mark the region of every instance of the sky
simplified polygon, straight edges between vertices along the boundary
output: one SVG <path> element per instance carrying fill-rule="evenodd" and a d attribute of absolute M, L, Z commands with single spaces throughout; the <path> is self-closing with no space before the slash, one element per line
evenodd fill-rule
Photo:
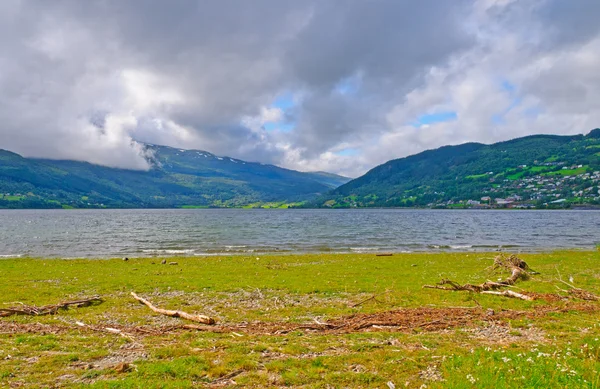
<path fill-rule="evenodd" d="M 472 142 L 490 143 L 532 134 L 579 134 L 600 126 L 600 0 L 201 0 L 1 0 L 0 5 L 0 147 L 30 157 L 82 160 L 113 167 L 150 169 L 144 142 L 193 149 L 305 171 L 327 171 L 355 177 L 386 161 L 445 145 Z"/>

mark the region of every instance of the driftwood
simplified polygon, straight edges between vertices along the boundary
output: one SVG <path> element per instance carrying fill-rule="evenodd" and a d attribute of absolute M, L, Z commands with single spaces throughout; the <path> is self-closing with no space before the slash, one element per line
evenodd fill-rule
<path fill-rule="evenodd" d="M 196 315 L 187 313 L 183 311 L 173 310 L 167 310 L 159 308 L 155 306 L 149 301 L 139 296 L 135 293 L 131 291 L 131 295 L 138 301 L 146 305 L 153 311 L 157 313 L 171 317 L 178 317 L 208 325 L 212 325 L 216 323 L 215 319 L 204 315 Z"/>
<path fill-rule="evenodd" d="M 60 310 L 66 310 L 71 306 L 80 307 L 84 307 L 103 302 L 103 300 L 98 296 L 78 300 L 62 302 L 54 305 L 48 305 L 39 307 L 35 306 L 29 306 L 23 305 L 19 307 L 0 308 L 0 317 L 6 317 L 14 315 L 21 315 L 38 316 L 55 314 Z"/>
<path fill-rule="evenodd" d="M 494 259 L 492 270 L 504 269 L 510 271 L 511 275 L 507 278 L 498 282 L 488 281 L 481 284 L 466 284 L 462 285 L 454 281 L 445 279 L 436 285 L 424 285 L 423 288 L 428 288 L 455 291 L 469 291 L 477 293 L 490 294 L 516 298 L 530 301 L 534 298 L 524 294 L 508 291 L 497 292 L 497 290 L 512 286 L 519 280 L 525 280 L 529 278 L 530 274 L 538 274 L 529 268 L 526 262 L 513 255 L 508 256 L 500 255 Z"/>
<path fill-rule="evenodd" d="M 505 290 L 503 291 L 483 291 L 480 293 L 485 294 L 489 294 L 508 297 L 522 299 L 522 300 L 533 301 L 534 297 L 509 290 Z"/>

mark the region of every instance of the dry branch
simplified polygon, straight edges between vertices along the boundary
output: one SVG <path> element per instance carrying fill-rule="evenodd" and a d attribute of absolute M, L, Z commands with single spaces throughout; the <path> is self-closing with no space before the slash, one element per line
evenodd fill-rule
<path fill-rule="evenodd" d="M 423 288 L 428 288 L 455 291 L 469 291 L 477 293 L 482 293 L 498 295 L 509 297 L 517 298 L 530 301 L 534 297 L 510 291 L 493 292 L 513 285 L 519 281 L 528 279 L 530 274 L 538 274 L 530 269 L 527 263 L 514 255 L 507 256 L 503 255 L 498 255 L 494 260 L 491 270 L 506 270 L 511 272 L 510 276 L 503 280 L 497 282 L 487 281 L 481 284 L 466 284 L 462 285 L 454 281 L 445 279 L 436 285 L 424 285 Z"/>
<path fill-rule="evenodd" d="M 245 370 L 241 369 L 239 369 L 212 381 L 211 384 L 216 384 L 225 382 L 232 379 L 237 376 L 243 373 L 244 373 Z"/>
<path fill-rule="evenodd" d="M 357 307 L 369 301 L 373 300 L 377 302 L 376 297 L 380 296 L 377 294 L 376 294 L 372 296 L 362 300 L 360 302 L 350 305 L 350 307 Z"/>
<path fill-rule="evenodd" d="M 535 299 L 531 296 L 527 295 L 508 290 L 504 290 L 506 291 L 483 291 L 480 293 L 485 294 L 489 294 L 502 296 L 515 298 L 524 300 L 528 301 L 532 301 Z"/>
<path fill-rule="evenodd" d="M 84 307 L 103 302 L 103 300 L 98 296 L 94 296 L 94 297 L 78 300 L 62 302 L 54 305 L 48 305 L 39 307 L 35 306 L 29 306 L 23 305 L 19 307 L 0 308 L 0 317 L 6 317 L 14 315 L 27 315 L 34 316 L 51 315 L 57 313 L 60 309 L 66 310 L 71 306 L 80 307 Z"/>
<path fill-rule="evenodd" d="M 593 301 L 600 301 L 600 297 L 592 293 L 582 289 L 578 288 L 573 288 L 568 291 L 570 295 L 574 297 L 582 300 Z"/>
<path fill-rule="evenodd" d="M 135 293 L 131 291 L 131 295 L 138 301 L 146 305 L 153 311 L 157 313 L 171 317 L 178 317 L 197 322 L 204 324 L 212 325 L 215 324 L 215 319 L 207 316 L 190 314 L 183 311 L 173 310 L 167 310 L 159 308 L 155 306 L 149 301 L 139 296 Z"/>

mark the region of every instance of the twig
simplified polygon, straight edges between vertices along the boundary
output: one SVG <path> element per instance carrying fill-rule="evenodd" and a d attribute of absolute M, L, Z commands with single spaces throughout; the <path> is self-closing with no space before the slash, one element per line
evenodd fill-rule
<path fill-rule="evenodd" d="M 371 300 L 373 300 L 377 301 L 376 298 L 377 296 L 378 298 L 379 294 L 377 294 L 370 297 L 360 301 L 360 302 L 351 305 L 349 306 L 353 308 L 359 306 Z"/>
<path fill-rule="evenodd" d="M 167 310 L 159 308 L 155 306 L 149 301 L 139 296 L 135 293 L 131 291 L 131 295 L 139 302 L 144 304 L 149 307 L 152 311 L 171 317 L 178 317 L 208 325 L 212 325 L 216 323 L 215 319 L 204 315 L 194 315 L 183 311 L 173 310 Z"/>
<path fill-rule="evenodd" d="M 239 369 L 217 379 L 212 381 L 211 384 L 214 384 L 229 380 L 243 373 L 246 370 L 240 369 Z"/>
<path fill-rule="evenodd" d="M 133 336 L 122 331 L 118 329 L 107 327 L 106 327 L 103 329 L 107 332 L 119 335 L 130 340 L 135 341 L 134 337 Z"/>
<path fill-rule="evenodd" d="M 479 293 L 485 294 L 489 294 L 501 296 L 510 297 L 528 301 L 532 301 L 535 299 L 531 296 L 527 295 L 511 291 L 512 290 L 507 290 L 503 291 L 483 291 Z"/>

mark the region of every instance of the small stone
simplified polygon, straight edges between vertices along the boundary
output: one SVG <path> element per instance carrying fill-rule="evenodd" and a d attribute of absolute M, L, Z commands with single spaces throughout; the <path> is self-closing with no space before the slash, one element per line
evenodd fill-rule
<path fill-rule="evenodd" d="M 178 265 L 178 263 L 176 262 L 169 262 L 169 265 Z"/>
<path fill-rule="evenodd" d="M 163 263 L 163 265 L 167 263 L 167 262 L 164 258 L 161 262 L 162 265 Z"/>
<path fill-rule="evenodd" d="M 128 257 L 124 257 L 123 260 L 124 261 L 129 261 L 129 258 Z"/>
<path fill-rule="evenodd" d="M 416 264 L 411 264 L 411 267 L 415 267 L 418 265 Z"/>

